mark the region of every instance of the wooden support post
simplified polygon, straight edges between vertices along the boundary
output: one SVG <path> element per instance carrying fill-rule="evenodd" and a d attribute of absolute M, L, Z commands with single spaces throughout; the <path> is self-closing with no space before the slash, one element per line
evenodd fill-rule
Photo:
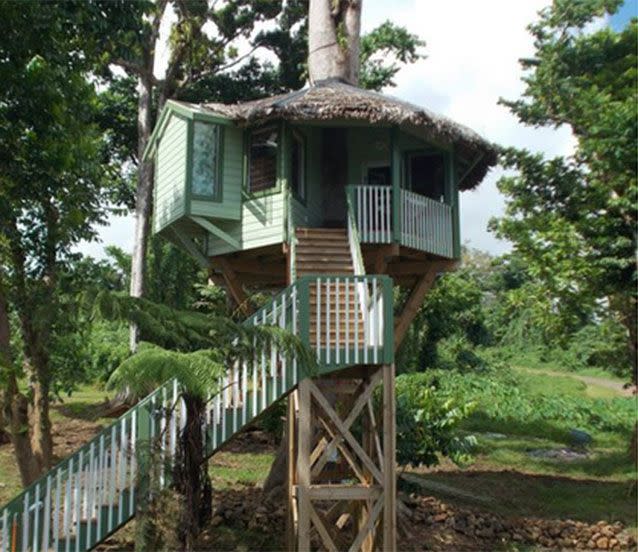
<path fill-rule="evenodd" d="M 249 315 L 253 310 L 238 278 L 229 261 L 222 257 L 217 257 L 214 262 L 220 267 L 225 284 L 239 308 L 243 311 L 245 315 Z"/>
<path fill-rule="evenodd" d="M 329 551 L 346 550 L 353 552 L 395 551 L 396 546 L 395 496 L 396 492 L 394 395 L 394 366 L 361 366 L 360 372 L 349 381 L 342 379 L 305 379 L 298 385 L 297 398 L 296 425 L 290 420 L 296 415 L 289 403 L 287 431 L 289 459 L 289 518 L 288 547 L 290 551 L 307 552 L 313 545 Z M 384 386 L 382 408 L 375 419 L 372 395 L 374 390 L 382 381 Z M 353 433 L 353 427 L 359 427 L 363 430 Z M 352 425 L 359 418 L 362 424 Z"/>
<path fill-rule="evenodd" d="M 293 552 L 296 548 L 296 537 L 298 518 L 294 490 L 297 483 L 296 472 L 296 448 L 295 443 L 296 439 L 297 397 L 297 390 L 289 395 L 287 402 L 287 411 L 285 431 L 285 436 L 288 448 L 287 455 L 287 512 L 286 531 L 287 549 Z"/>
<path fill-rule="evenodd" d="M 395 243 L 388 245 L 379 247 L 377 251 L 373 269 L 373 274 L 385 274 L 389 263 L 399 255 L 399 245 Z"/>
<path fill-rule="evenodd" d="M 312 381 L 307 378 L 299 383 L 298 390 L 299 405 L 298 412 L 298 443 L 296 469 L 297 486 L 296 491 L 298 503 L 297 546 L 298 552 L 310 552 L 311 507 L 310 500 L 310 486 L 311 482 L 310 471 L 310 464 L 312 429 L 311 418 L 311 397 L 310 388 Z"/>
<path fill-rule="evenodd" d="M 396 551 L 396 417 L 395 394 L 395 368 L 394 364 L 383 367 L 384 376 L 383 391 L 383 438 L 384 464 L 383 468 L 384 476 L 384 506 L 383 529 L 383 550 Z"/>
<path fill-rule="evenodd" d="M 395 340 L 395 352 L 403 340 L 408 329 L 419 309 L 427 292 L 431 289 L 435 282 L 437 274 L 444 271 L 450 270 L 456 266 L 456 261 L 442 261 L 438 262 L 433 262 L 427 271 L 417 282 L 413 288 L 401 312 L 397 317 L 394 330 Z"/>

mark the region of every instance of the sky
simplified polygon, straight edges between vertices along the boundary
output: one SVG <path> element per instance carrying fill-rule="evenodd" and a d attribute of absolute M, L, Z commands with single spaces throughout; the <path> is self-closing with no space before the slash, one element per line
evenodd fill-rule
<path fill-rule="evenodd" d="M 549 0 L 487 0 L 480 2 L 469 0 L 448 0 L 444 2 L 427 0 L 364 0 L 361 31 L 368 32 L 388 19 L 416 34 L 427 42 L 423 52 L 426 57 L 411 65 L 402 68 L 396 79 L 396 87 L 388 88 L 385 92 L 438 112 L 474 129 L 489 140 L 499 144 L 525 148 L 552 156 L 569 154 L 573 149 L 574 141 L 568 129 L 537 129 L 522 126 L 505 107 L 498 105 L 499 98 L 514 99 L 519 97 L 523 89 L 519 59 L 533 54 L 532 39 L 525 27 L 536 19 L 538 11 L 549 4 Z M 498 255 L 508 251 L 511 246 L 487 231 L 489 219 L 503 214 L 505 201 L 495 184 L 505 172 L 494 168 L 476 190 L 461 194 L 461 233 L 463 241 L 470 246 Z M 102 258 L 104 245 L 115 244 L 127 251 L 132 251 L 134 222 L 132 216 L 110 218 L 107 226 L 100 228 L 100 242 L 80 244 L 79 251 L 97 258 Z M 638 16 L 638 0 L 626 0 L 621 10 L 608 21 L 600 20 L 599 25 L 609 24 L 616 30 L 624 27 L 630 18 Z"/>

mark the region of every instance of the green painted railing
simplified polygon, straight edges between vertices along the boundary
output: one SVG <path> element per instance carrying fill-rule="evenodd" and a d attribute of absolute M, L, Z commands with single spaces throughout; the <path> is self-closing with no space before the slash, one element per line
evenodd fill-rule
<path fill-rule="evenodd" d="M 148 457 L 139 453 L 147 449 L 150 442 L 158 445 L 160 486 L 169 483 L 171 461 L 176 450 L 177 440 L 186 419 L 186 411 L 177 381 L 171 380 L 150 394 L 76 452 L 64 460 L 26 489 L 0 510 L 0 552 L 18 552 L 83 552 L 96 546 L 135 515 L 141 468 Z M 393 362 L 392 280 L 385 276 L 329 276 L 322 274 L 303 277 L 280 293 L 243 323 L 253 325 L 274 325 L 290 330 L 315 352 L 320 372 L 330 372 L 352 364 L 379 364 Z M 234 434 L 294 388 L 298 381 L 308 375 L 308 368 L 273 348 L 231 368 L 218 383 L 219 392 L 207 402 L 204 432 L 208 454 L 212 454 Z"/>

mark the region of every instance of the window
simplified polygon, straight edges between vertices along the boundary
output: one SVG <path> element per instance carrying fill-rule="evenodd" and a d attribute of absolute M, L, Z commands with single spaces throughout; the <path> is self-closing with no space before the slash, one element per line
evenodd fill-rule
<path fill-rule="evenodd" d="M 268 190 L 276 187 L 277 169 L 277 155 L 279 139 L 279 134 L 277 129 L 274 127 L 253 132 L 250 137 L 248 167 L 248 188 L 249 192 L 258 192 Z"/>
<path fill-rule="evenodd" d="M 217 125 L 196 121 L 195 120 L 193 130 L 192 180 L 192 191 L 193 195 L 200 196 L 212 199 L 218 197 L 220 192 L 219 171 L 219 157 L 220 127 Z"/>
<path fill-rule="evenodd" d="M 407 163 L 408 175 L 408 186 L 410 190 L 421 195 L 443 202 L 445 197 L 445 159 L 443 155 L 439 154 L 422 154 L 409 154 Z"/>
<path fill-rule="evenodd" d="M 305 154 L 304 141 L 302 136 L 294 132 L 292 133 L 292 145 L 290 159 L 290 183 L 291 189 L 295 197 L 301 201 L 305 201 Z"/>

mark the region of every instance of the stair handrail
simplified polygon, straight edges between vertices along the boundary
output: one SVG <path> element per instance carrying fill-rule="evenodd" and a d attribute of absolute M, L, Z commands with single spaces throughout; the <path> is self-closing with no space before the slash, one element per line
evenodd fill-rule
<path fill-rule="evenodd" d="M 29 512 L 45 508 L 46 493 L 51 491 L 51 480 L 57 485 L 65 477 L 73 477 L 73 473 L 78 471 L 80 467 L 84 468 L 89 464 L 91 456 L 90 451 L 100 448 L 106 451 L 111 446 L 113 434 L 118 442 L 121 438 L 121 429 L 123 422 L 131 421 L 131 431 L 129 435 L 135 442 L 135 447 L 140 441 L 139 412 L 158 399 L 165 399 L 170 391 L 174 396 L 178 388 L 177 380 L 171 379 L 160 386 L 119 417 L 112 423 L 106 426 L 91 439 L 71 454 L 59 462 L 24 489 L 0 509 L 0 522 L 2 541 L 7 537 L 7 522 L 13 523 L 16 516 L 24 516 L 24 509 L 25 503 L 30 504 L 27 508 Z M 133 455 L 130 466 L 131 471 L 126 478 L 131 479 L 133 471 L 137 469 L 136 460 Z M 132 417 L 136 417 L 136 426 L 133 423 Z M 47 508 L 51 508 L 53 504 L 46 504 Z M 130 489 L 128 485 L 120 490 Z M 33 496 L 33 500 L 28 500 L 28 496 Z M 47 500 L 52 501 L 50 494 Z M 130 479 L 124 483 L 131 483 Z"/>
<path fill-rule="evenodd" d="M 352 199 L 352 194 L 354 193 L 354 189 L 351 185 L 346 187 L 346 192 L 348 232 L 348 239 L 353 262 L 354 274 L 358 276 L 366 274 L 364 261 L 361 249 L 359 233 L 356 219 L 354 203 Z"/>

